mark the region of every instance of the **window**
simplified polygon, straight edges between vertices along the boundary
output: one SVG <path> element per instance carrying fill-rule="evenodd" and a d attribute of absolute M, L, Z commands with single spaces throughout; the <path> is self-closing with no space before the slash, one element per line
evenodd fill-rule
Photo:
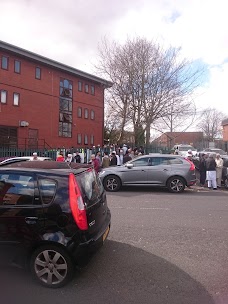
<path fill-rule="evenodd" d="M 59 115 L 59 121 L 61 122 L 72 123 L 72 115 L 71 114 L 63 113 L 59 113 L 60 117 Z"/>
<path fill-rule="evenodd" d="M 7 102 L 7 91 L 3 90 L 1 90 L 1 92 L 0 99 L 1 103 L 6 104 Z"/>
<path fill-rule="evenodd" d="M 72 124 L 67 122 L 59 122 L 59 136 L 64 137 L 72 137 Z"/>
<path fill-rule="evenodd" d="M 59 106 L 60 112 L 72 112 L 72 100 L 68 99 L 60 98 L 60 102 Z"/>
<path fill-rule="evenodd" d="M 1 68 L 7 70 L 8 70 L 8 66 L 9 58 L 5 56 L 2 56 L 1 64 Z"/>
<path fill-rule="evenodd" d="M 77 110 L 78 118 L 80 118 L 82 117 L 82 108 L 80 107 L 78 107 L 78 112 Z"/>
<path fill-rule="evenodd" d="M 103 194 L 104 189 L 99 177 L 95 173 L 94 171 L 88 171 L 77 175 L 77 181 L 79 182 L 81 191 L 82 191 L 83 197 L 86 205 L 91 206 L 97 203 L 97 199 Z"/>
<path fill-rule="evenodd" d="M 147 157 L 143 158 L 141 158 L 134 161 L 131 163 L 135 166 L 134 167 L 144 166 L 148 166 L 149 165 L 148 160 L 149 162 L 149 158 Z"/>
<path fill-rule="evenodd" d="M 85 84 L 85 93 L 89 93 L 89 85 L 87 84 Z"/>
<path fill-rule="evenodd" d="M 89 115 L 88 110 L 86 107 L 84 110 L 84 118 L 87 119 L 88 119 Z"/>
<path fill-rule="evenodd" d="M 82 82 L 80 81 L 78 81 L 78 91 L 82 91 Z"/>
<path fill-rule="evenodd" d="M 92 109 L 90 114 L 91 120 L 94 120 L 95 118 L 95 113 Z"/>
<path fill-rule="evenodd" d="M 165 164 L 171 165 L 172 164 L 183 164 L 183 161 L 181 159 L 177 158 L 171 158 L 167 157 L 163 159 L 162 157 L 162 163 L 160 163 L 164 165 Z"/>
<path fill-rule="evenodd" d="M 53 200 L 56 190 L 56 182 L 54 180 L 50 179 L 39 179 L 39 187 L 41 195 L 42 201 L 45 204 L 49 204 Z"/>
<path fill-rule="evenodd" d="M 15 60 L 14 63 L 14 72 L 16 73 L 20 73 L 21 71 L 21 62 L 17 60 Z"/>
<path fill-rule="evenodd" d="M 20 94 L 18 93 L 13 93 L 13 105 L 18 106 L 19 106 Z"/>
<path fill-rule="evenodd" d="M 91 85 L 91 94 L 94 95 L 95 95 L 95 89 L 94 85 Z"/>
<path fill-rule="evenodd" d="M 91 136 L 90 140 L 91 138 L 90 143 L 92 145 L 94 145 L 94 135 L 91 135 Z"/>
<path fill-rule="evenodd" d="M 72 92 L 73 90 L 72 81 L 71 81 L 67 79 L 60 78 L 59 92 L 61 97 L 60 96 L 59 109 L 59 136 L 64 137 L 72 137 L 72 113 L 73 109 Z"/>
<path fill-rule="evenodd" d="M 80 144 L 82 143 L 82 136 L 83 135 L 79 134 L 77 136 L 77 143 Z"/>
<path fill-rule="evenodd" d="M 35 73 L 35 78 L 40 80 L 41 78 L 41 68 L 37 67 L 36 66 Z"/>
<path fill-rule="evenodd" d="M 84 144 L 87 145 L 88 143 L 88 136 L 86 134 L 84 137 Z"/>
<path fill-rule="evenodd" d="M 9 173 L 1 173 L 0 176 L 0 194 L 1 192 L 0 201 L 0 205 L 31 205 L 33 204 L 34 196 L 34 180 L 33 175 L 26 175 L 16 174 L 11 172 Z"/>
<path fill-rule="evenodd" d="M 61 77 L 60 82 L 60 96 L 65 97 L 63 98 L 68 98 L 72 99 L 72 89 L 73 91 L 72 81 L 71 81 L 67 79 L 62 79 Z"/>

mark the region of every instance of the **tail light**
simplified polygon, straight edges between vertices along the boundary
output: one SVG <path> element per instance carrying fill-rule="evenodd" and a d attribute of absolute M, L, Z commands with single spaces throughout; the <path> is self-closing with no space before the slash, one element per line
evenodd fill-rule
<path fill-rule="evenodd" d="M 184 159 L 187 160 L 190 164 L 190 171 L 194 171 L 195 170 L 195 166 L 194 163 L 187 158 Z"/>
<path fill-rule="evenodd" d="M 82 198 L 80 189 L 76 181 L 75 177 L 73 173 L 72 172 L 69 176 L 69 193 L 70 207 L 75 221 L 80 230 L 86 230 L 88 229 L 88 225 L 85 207 L 84 203 Z"/>

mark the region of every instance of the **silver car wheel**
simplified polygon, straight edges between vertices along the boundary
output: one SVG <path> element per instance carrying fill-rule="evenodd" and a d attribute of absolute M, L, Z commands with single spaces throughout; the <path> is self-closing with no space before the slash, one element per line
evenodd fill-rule
<path fill-rule="evenodd" d="M 67 275 L 67 269 L 68 271 L 67 263 L 64 257 L 58 252 L 54 250 L 44 250 L 38 254 L 34 262 L 34 267 L 35 273 L 38 279 L 42 281 L 44 283 L 48 285 L 60 284 L 66 277 Z"/>
<path fill-rule="evenodd" d="M 224 184 L 225 188 L 228 189 L 228 179 L 225 179 Z"/>
<path fill-rule="evenodd" d="M 111 190 L 112 191 L 116 189 L 118 185 L 118 184 L 116 180 L 117 179 L 111 178 L 113 179 L 108 179 L 107 182 L 107 188 Z"/>
<path fill-rule="evenodd" d="M 182 192 L 184 190 L 185 186 L 185 185 L 182 179 L 178 178 L 172 178 L 169 183 L 168 187 L 171 192 L 176 192 L 174 193 Z"/>
<path fill-rule="evenodd" d="M 109 176 L 104 179 L 104 187 L 106 191 L 115 192 L 119 190 L 121 186 L 121 182 L 119 178 L 119 177 L 112 175 Z"/>

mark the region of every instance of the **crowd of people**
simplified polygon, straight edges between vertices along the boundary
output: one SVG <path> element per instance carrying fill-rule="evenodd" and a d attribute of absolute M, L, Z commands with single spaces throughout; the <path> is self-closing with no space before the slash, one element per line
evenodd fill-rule
<path fill-rule="evenodd" d="M 95 171 L 98 172 L 103 168 L 106 168 L 110 166 L 119 166 L 124 164 L 132 159 L 137 156 L 144 154 L 144 150 L 142 146 L 133 149 L 124 144 L 123 146 L 118 146 L 113 150 L 109 152 L 104 151 L 102 156 L 101 151 L 97 151 L 95 154 L 91 154 L 90 158 L 89 163 L 93 164 Z M 215 158 L 213 154 L 209 154 L 203 153 L 200 155 L 199 166 L 200 182 L 200 186 L 207 187 L 211 189 L 216 190 L 221 187 L 222 178 L 223 160 L 220 155 L 221 154 L 216 154 Z M 73 153 L 67 153 L 65 158 L 62 152 L 59 153 L 56 159 L 57 162 L 65 162 L 84 163 L 84 159 L 79 155 L 81 154 L 77 151 Z M 193 155 L 191 150 L 187 150 L 187 159 L 193 162 Z M 33 152 L 33 160 L 38 160 L 37 152 Z M 173 154 L 177 154 L 176 150 Z"/>
<path fill-rule="evenodd" d="M 102 158 L 101 153 L 99 150 L 96 154 L 91 154 L 91 161 L 90 161 L 93 165 L 95 169 L 96 172 L 99 172 L 102 168 L 106 168 L 110 166 L 119 166 L 124 164 L 135 157 L 139 155 L 143 155 L 144 154 L 144 150 L 142 146 L 138 148 L 133 149 L 128 147 L 124 144 L 125 145 L 116 148 L 115 150 L 111 151 L 111 153 L 105 152 Z"/>
<path fill-rule="evenodd" d="M 119 166 L 127 162 L 135 157 L 139 155 L 143 155 L 144 153 L 144 149 L 141 145 L 139 148 L 136 147 L 133 149 L 124 144 L 123 146 L 116 146 L 115 149 L 111 149 L 109 152 L 105 151 L 102 154 L 100 150 L 95 153 L 91 154 L 90 158 L 88 162 L 88 163 L 92 163 L 94 167 L 96 172 L 99 172 L 102 168 L 106 168 L 110 166 Z M 56 160 L 58 162 L 81 163 L 85 163 L 84 158 L 81 157 L 79 152 L 78 151 L 71 153 L 67 152 L 64 158 L 64 153 L 60 152 L 59 152 L 57 157 Z"/>
<path fill-rule="evenodd" d="M 202 153 L 200 157 L 199 167 L 200 179 L 200 184 L 202 187 L 206 186 L 206 182 L 207 183 L 207 187 L 211 189 L 216 190 L 221 187 L 222 175 L 223 164 L 223 160 L 220 155 L 221 154 L 216 154 L 216 156 L 214 159 L 214 154 L 206 154 Z"/>

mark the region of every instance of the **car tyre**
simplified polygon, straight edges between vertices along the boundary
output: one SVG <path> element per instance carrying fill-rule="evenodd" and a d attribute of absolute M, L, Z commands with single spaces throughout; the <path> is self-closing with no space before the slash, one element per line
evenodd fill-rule
<path fill-rule="evenodd" d="M 175 193 L 180 193 L 184 191 L 186 184 L 183 178 L 182 178 L 178 176 L 176 176 L 169 178 L 169 180 L 167 182 L 167 187 L 170 192 Z"/>
<path fill-rule="evenodd" d="M 105 176 L 103 184 L 106 191 L 111 192 L 115 192 L 119 191 L 119 190 L 121 187 L 121 182 L 120 178 L 114 175 L 110 175 L 106 177 Z"/>
<path fill-rule="evenodd" d="M 228 181 L 227 177 L 224 181 L 224 186 L 227 190 L 228 188 Z"/>
<path fill-rule="evenodd" d="M 39 283 L 46 287 L 53 288 L 58 288 L 63 286 L 72 278 L 74 271 L 74 266 L 71 258 L 68 253 L 64 249 L 56 245 L 48 244 L 39 247 L 32 253 L 30 261 L 30 269 L 33 276 Z"/>

